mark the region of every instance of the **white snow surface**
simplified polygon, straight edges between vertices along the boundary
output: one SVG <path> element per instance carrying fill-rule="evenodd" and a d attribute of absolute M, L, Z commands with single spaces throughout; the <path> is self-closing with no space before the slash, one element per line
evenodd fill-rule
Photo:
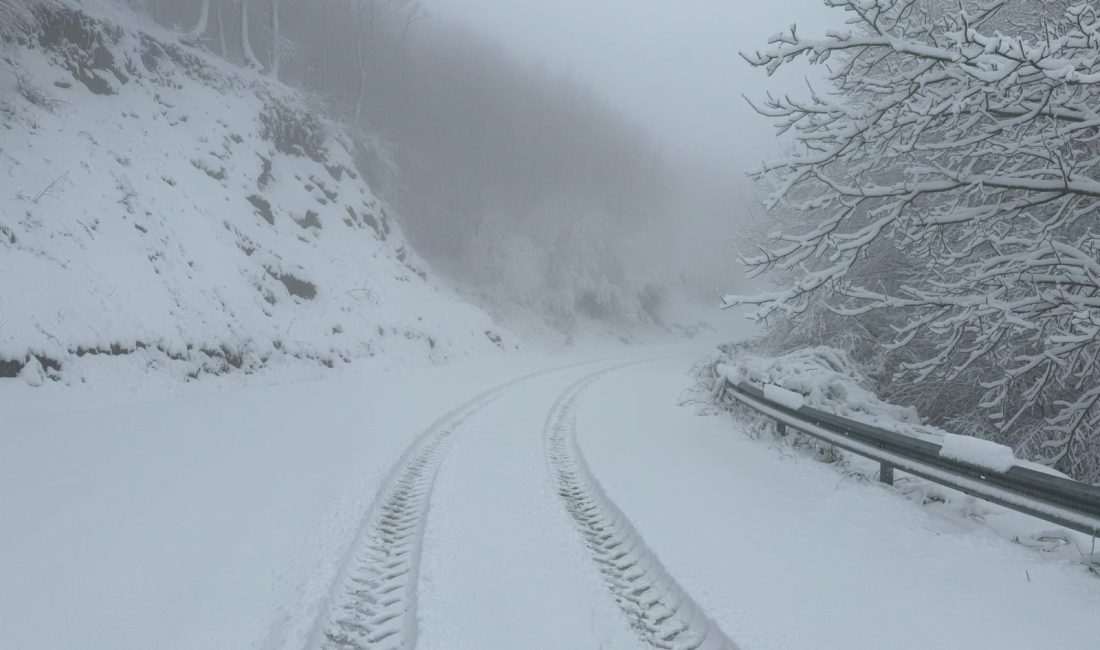
<path fill-rule="evenodd" d="M 766 436 L 755 440 L 730 413 L 701 418 L 680 404 L 689 381 L 685 360 L 673 358 L 609 376 L 593 385 L 581 405 L 578 437 L 592 471 L 667 568 L 738 645 L 755 650 L 873 650 L 1085 648 L 1096 647 L 1096 612 L 1100 610 L 1100 583 L 1080 562 L 1089 549 L 1088 537 L 1057 529 L 1042 521 L 927 484 L 920 487 L 952 505 L 904 499 L 901 489 L 848 479 L 830 465 L 782 447 Z"/>
<path fill-rule="evenodd" d="M 602 648 L 608 650 L 631 650 L 641 647 L 600 578 L 561 502 L 545 463 L 543 429 L 547 414 L 557 397 L 581 376 L 614 364 L 600 363 L 558 373 L 515 388 L 478 415 L 455 444 L 441 470 L 429 516 L 420 584 L 420 633 L 416 647 L 420 650 L 491 649 L 557 650 L 565 648 Z"/>
<path fill-rule="evenodd" d="M 775 402 L 792 409 L 798 409 L 805 405 L 805 397 L 801 394 L 773 384 L 765 384 L 763 388 L 764 397 Z"/>
<path fill-rule="evenodd" d="M 0 392 L 0 615 L 0 648 L 31 650 L 51 648 L 209 650 L 213 648 L 302 648 L 349 545 L 381 482 L 409 443 L 435 419 L 487 388 L 534 370 L 583 361 L 566 355 L 538 356 L 520 354 L 404 370 L 384 370 L 377 364 L 360 364 L 346 371 L 329 371 L 325 379 L 261 386 L 225 383 L 214 390 L 203 381 L 174 389 L 174 394 L 136 396 L 107 387 L 52 393 L 49 403 L 19 404 L 23 391 Z M 519 432 L 539 440 L 540 430 L 526 429 L 546 413 L 535 413 L 511 426 L 503 421 L 491 425 L 500 434 Z M 525 474 L 540 478 L 544 467 L 523 465 Z"/>
<path fill-rule="evenodd" d="M 513 386 L 461 428 L 441 466 L 427 518 L 419 586 L 419 646 L 427 649 L 638 648 L 638 643 L 556 493 L 545 454 L 543 430 L 549 408 L 580 376 L 622 363 L 623 348 L 615 348 L 616 360 L 603 353 L 498 356 L 440 366 L 387 370 L 371 362 L 327 372 L 323 379 L 256 387 L 240 375 L 138 394 L 112 387 L 31 389 L 15 379 L 0 384 L 0 647 L 207 650 L 211 648 L 302 649 L 377 488 L 411 441 L 435 419 L 493 385 Z M 703 350 L 640 348 L 626 358 L 665 360 L 614 371 L 581 394 L 577 436 L 594 474 L 673 576 L 734 641 L 747 648 L 975 648 L 1091 647 L 1100 599 L 1100 582 L 1086 573 L 1075 548 L 1080 541 L 1031 518 L 978 504 L 964 517 L 953 509 L 918 505 L 888 488 L 840 479 L 833 468 L 744 435 L 728 416 L 702 418 L 679 404 L 690 364 Z M 990 527 L 1008 521 L 1022 542 L 1054 549 L 1048 554 L 1012 542 Z M 513 378 L 579 362 L 587 363 L 521 382 Z M 49 402 L 22 399 L 44 389 Z"/>
<path fill-rule="evenodd" d="M 1018 464 L 1019 460 L 1015 457 L 1011 448 L 994 442 L 968 436 L 944 433 L 941 445 L 940 456 L 970 464 L 979 467 L 1003 472 Z"/>
<path fill-rule="evenodd" d="M 116 5 L 98 0 L 61 2 L 71 13 L 32 46 L 9 45 L 0 61 L 0 362 L 27 364 L 18 375 L 32 385 L 53 377 L 68 383 L 118 381 L 124 373 L 138 383 L 154 373 L 179 379 L 303 359 L 315 365 L 333 365 L 364 357 L 441 361 L 516 345 L 484 313 L 460 300 L 438 282 L 409 249 L 396 222 L 355 169 L 347 136 L 309 98 L 288 87 L 180 43 L 178 35 L 145 22 Z"/>

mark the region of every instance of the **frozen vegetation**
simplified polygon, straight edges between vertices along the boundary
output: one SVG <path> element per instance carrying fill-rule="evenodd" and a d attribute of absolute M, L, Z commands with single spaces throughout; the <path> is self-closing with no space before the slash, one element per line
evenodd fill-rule
<path fill-rule="evenodd" d="M 505 650 L 566 648 L 736 650 L 1096 647 L 1100 559 L 1093 527 L 1100 491 L 1100 162 L 1100 11 L 1077 0 L 822 0 L 684 5 L 638 0 L 0 0 L 0 649 Z M 826 435 L 840 448 L 773 421 L 732 396 L 741 383 L 760 390 L 776 418 L 807 407 L 874 426 L 878 436 L 923 450 L 924 468 L 962 467 L 970 483 L 954 483 Z M 1050 508 L 1021 508 L 1010 479 L 1022 475 L 1070 495 Z M 792 15 L 800 22 L 768 39 L 761 36 Z"/>
<path fill-rule="evenodd" d="M 0 64 L 0 177 L 0 245 L 4 270 L 0 278 L 0 376 L 19 376 L 26 381 L 111 382 L 119 371 L 137 382 L 143 374 L 166 374 L 181 378 L 300 360 L 329 367 L 369 356 L 441 360 L 516 344 L 485 315 L 443 286 L 409 247 L 387 204 L 378 198 L 356 168 L 350 137 L 305 94 L 180 43 L 177 36 L 104 3 L 61 4 L 43 10 L 35 29 L 21 33 Z"/>
<path fill-rule="evenodd" d="M 946 427 L 1013 447 L 1018 453 L 1088 482 L 1100 482 L 1100 304 L 1100 237 L 1096 220 L 1099 160 L 1091 141 L 1098 123 L 1094 108 L 1100 89 L 1098 58 L 1100 19 L 1094 4 L 1073 2 L 895 2 L 884 0 L 831 0 L 826 3 L 846 13 L 847 25 L 817 37 L 795 27 L 773 36 L 765 49 L 744 52 L 747 62 L 772 73 L 802 58 L 825 69 L 825 80 L 805 93 L 754 98 L 754 107 L 790 137 L 789 156 L 764 163 L 753 175 L 765 192 L 772 219 L 757 251 L 742 258 L 752 275 L 773 274 L 773 290 L 727 296 L 727 305 L 756 305 L 756 317 L 769 320 L 779 349 L 827 343 L 830 335 L 874 366 L 880 388 L 894 400 L 915 405 Z"/>

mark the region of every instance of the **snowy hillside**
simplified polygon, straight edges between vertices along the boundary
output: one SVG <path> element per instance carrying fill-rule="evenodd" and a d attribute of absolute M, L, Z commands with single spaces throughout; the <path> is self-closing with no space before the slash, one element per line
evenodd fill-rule
<path fill-rule="evenodd" d="M 397 224 L 355 169 L 349 139 L 299 92 L 184 45 L 176 36 L 107 3 L 64 3 L 46 16 L 38 33 L 0 49 L 0 377 L 21 377 L 33 384 L 46 380 L 91 381 L 105 373 L 153 371 L 183 378 L 238 369 L 249 371 L 277 361 L 302 359 L 327 366 L 373 355 L 439 361 L 459 355 L 513 346 L 483 313 L 463 303 L 439 284 L 409 249 Z"/>

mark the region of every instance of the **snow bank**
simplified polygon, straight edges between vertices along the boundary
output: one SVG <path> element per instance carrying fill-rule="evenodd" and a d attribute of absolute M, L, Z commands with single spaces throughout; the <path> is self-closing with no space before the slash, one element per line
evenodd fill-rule
<path fill-rule="evenodd" d="M 348 140 L 302 93 L 178 42 L 176 34 L 144 23 L 121 7 L 98 2 L 63 3 L 44 20 L 39 33 L 8 48 L 0 62 L 0 377 L 92 383 L 116 379 L 121 367 L 139 377 L 152 373 L 180 380 L 237 370 L 248 372 L 289 358 L 327 367 L 374 355 L 437 362 L 476 352 L 512 348 L 515 344 L 488 317 L 444 288 L 412 253 L 391 214 L 357 172 Z"/>
<path fill-rule="evenodd" d="M 969 436 L 965 436 L 948 433 L 943 433 L 940 456 L 946 458 L 970 464 L 975 466 L 1002 472 L 1006 471 L 1018 463 L 1011 448 L 989 441 Z"/>

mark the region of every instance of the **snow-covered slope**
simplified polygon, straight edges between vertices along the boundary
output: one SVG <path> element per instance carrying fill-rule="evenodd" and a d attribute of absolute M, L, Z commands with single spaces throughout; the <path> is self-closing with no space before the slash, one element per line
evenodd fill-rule
<path fill-rule="evenodd" d="M 280 360 L 303 359 L 326 366 L 372 355 L 438 360 L 513 345 L 482 312 L 462 302 L 437 282 L 408 248 L 397 224 L 355 169 L 348 138 L 299 92 L 180 43 L 176 36 L 105 2 L 68 0 L 46 15 L 39 32 L 0 49 L 0 377 L 20 376 L 33 384 L 49 378 L 90 382 L 121 369 L 162 372 L 181 378 L 242 368 L 246 372 Z"/>

